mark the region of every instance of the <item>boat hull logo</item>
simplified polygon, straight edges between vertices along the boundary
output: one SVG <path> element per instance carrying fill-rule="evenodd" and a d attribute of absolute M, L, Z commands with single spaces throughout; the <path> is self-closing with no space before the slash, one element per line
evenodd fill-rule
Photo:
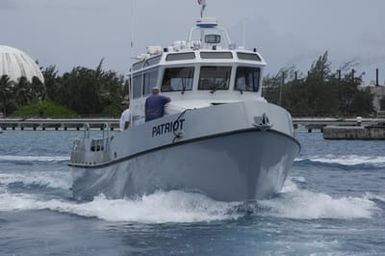
<path fill-rule="evenodd" d="M 178 119 L 178 120 L 165 123 L 159 125 L 153 126 L 152 131 L 152 137 L 155 137 L 170 133 L 175 133 L 182 130 L 184 125 L 185 119 Z"/>

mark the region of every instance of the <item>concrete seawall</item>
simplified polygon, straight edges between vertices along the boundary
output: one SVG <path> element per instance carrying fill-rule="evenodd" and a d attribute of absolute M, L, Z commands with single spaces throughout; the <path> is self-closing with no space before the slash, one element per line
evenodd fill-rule
<path fill-rule="evenodd" d="M 0 130 L 82 130 L 86 127 L 93 129 L 99 129 L 103 130 L 107 128 L 113 130 L 119 128 L 119 119 L 107 118 L 89 118 L 81 119 L 83 118 L 73 119 L 48 119 L 30 118 L 26 119 L 18 118 L 0 118 Z M 352 127 L 359 127 L 359 125 L 365 126 L 373 126 L 379 123 L 385 123 L 385 119 L 363 118 L 362 119 L 352 118 L 293 118 L 294 128 L 304 127 L 310 132 L 313 130 L 322 130 L 326 127 L 338 127 L 340 126 L 344 128 L 347 126 Z"/>
<path fill-rule="evenodd" d="M 9 129 L 14 130 L 18 129 L 23 130 L 72 130 L 80 130 L 86 127 L 94 129 L 100 129 L 102 130 L 107 129 L 111 129 L 111 130 L 119 128 L 119 119 L 111 119 L 105 118 L 107 119 L 0 119 L 0 129 L 5 130 Z"/>
<path fill-rule="evenodd" d="M 370 126 L 366 127 L 354 126 L 328 126 L 323 129 L 323 135 L 324 139 L 333 140 L 385 140 L 385 126 Z"/>

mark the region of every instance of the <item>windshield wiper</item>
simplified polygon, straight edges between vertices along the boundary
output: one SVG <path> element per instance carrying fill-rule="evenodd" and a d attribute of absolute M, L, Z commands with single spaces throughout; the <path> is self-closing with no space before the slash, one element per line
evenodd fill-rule
<path fill-rule="evenodd" d="M 213 94 L 218 90 L 219 86 L 218 84 L 214 84 L 216 85 L 212 86 L 212 88 L 210 92 L 212 94 Z"/>

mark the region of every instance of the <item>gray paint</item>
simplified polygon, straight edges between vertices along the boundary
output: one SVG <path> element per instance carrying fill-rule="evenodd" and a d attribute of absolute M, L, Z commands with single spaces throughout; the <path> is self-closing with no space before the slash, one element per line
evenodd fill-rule
<path fill-rule="evenodd" d="M 74 179 L 73 191 L 76 198 L 90 198 L 101 193 L 114 198 L 152 193 L 157 189 L 171 190 L 176 189 L 198 190 L 214 198 L 225 201 L 257 199 L 265 197 L 280 190 L 292 163 L 299 150 L 299 143 L 294 139 L 291 118 L 288 112 L 281 108 L 268 103 L 255 101 L 246 101 L 202 108 L 168 116 L 131 128 L 114 136 L 110 142 L 104 145 L 104 151 L 94 152 L 89 151 L 91 141 L 87 139 L 77 144 L 76 149 L 71 156 L 71 162 Z M 176 139 L 174 133 L 167 133 L 160 136 L 152 136 L 153 128 L 165 123 L 177 120 L 184 118 L 184 125 L 181 138 Z M 268 126 L 259 125 L 261 118 L 264 114 L 269 118 L 270 122 Z M 243 133 L 238 133 L 246 130 L 249 132 Z"/>
<path fill-rule="evenodd" d="M 102 193 L 109 198 L 133 197 L 152 193 L 158 190 L 180 190 L 201 192 L 217 200 L 228 201 L 239 201 L 259 199 L 267 197 L 280 191 L 293 161 L 299 150 L 299 146 L 290 138 L 277 133 L 255 131 L 234 135 L 214 138 L 168 148 L 160 151 L 155 151 L 118 164 L 102 168 L 92 169 L 83 169 L 79 168 L 73 169 L 74 182 L 73 189 L 75 198 L 90 199 Z"/>

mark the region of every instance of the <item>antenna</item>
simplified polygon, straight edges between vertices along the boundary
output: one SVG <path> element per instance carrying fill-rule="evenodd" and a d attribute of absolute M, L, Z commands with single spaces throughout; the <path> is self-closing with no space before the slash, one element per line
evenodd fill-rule
<path fill-rule="evenodd" d="M 199 5 L 203 6 L 201 8 L 201 18 L 203 18 L 205 9 L 206 9 L 207 3 L 206 5 L 206 0 L 197 0 Z"/>
<path fill-rule="evenodd" d="M 135 12 L 135 2 L 137 1 L 133 0 L 132 2 L 131 11 L 131 15 L 130 13 L 131 19 L 131 25 L 130 46 L 131 54 L 132 54 L 134 46 L 134 32 L 135 24 L 134 26 L 135 16 L 134 18 Z"/>
<path fill-rule="evenodd" d="M 242 43 L 245 48 L 246 46 L 246 21 L 247 20 L 243 19 L 242 24 Z"/>
<path fill-rule="evenodd" d="M 129 67 L 130 65 L 129 72 L 129 82 L 128 91 L 129 89 L 128 95 L 129 101 L 131 101 L 133 94 L 133 69 L 134 59 L 133 61 L 134 53 L 134 35 L 135 23 L 134 25 L 135 19 L 135 6 L 136 0 L 134 0 L 132 1 L 131 12 L 131 33 L 130 38 L 131 36 L 130 43 L 130 60 Z M 130 118 L 130 122 L 129 124 L 131 128 L 133 125 L 133 116 L 131 113 Z M 130 108 L 133 106 L 132 101 L 130 107 Z"/>

